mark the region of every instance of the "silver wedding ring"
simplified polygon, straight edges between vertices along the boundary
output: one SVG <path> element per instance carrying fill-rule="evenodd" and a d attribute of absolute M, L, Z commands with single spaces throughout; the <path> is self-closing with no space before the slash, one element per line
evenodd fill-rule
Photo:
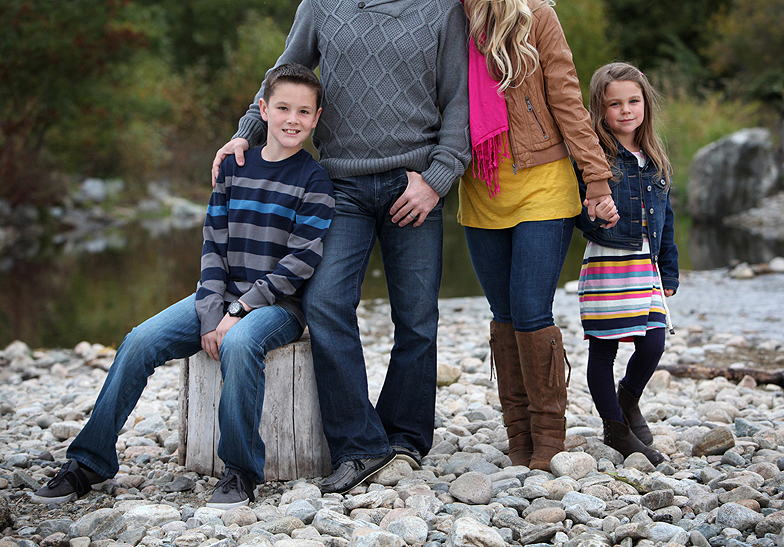
<path fill-rule="evenodd" d="M 414 215 L 414 214 L 410 212 L 409 215 L 412 219 L 416 220 L 418 219 L 418 215 Z"/>

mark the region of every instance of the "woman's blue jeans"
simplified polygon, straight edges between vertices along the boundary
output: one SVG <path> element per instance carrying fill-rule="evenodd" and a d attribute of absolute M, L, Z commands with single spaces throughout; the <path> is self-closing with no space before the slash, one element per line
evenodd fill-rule
<path fill-rule="evenodd" d="M 442 255 L 442 204 L 440 200 L 421 226 L 399 226 L 391 222 L 390 208 L 408 185 L 404 168 L 383 173 L 333 180 L 336 204 L 332 223 L 324 241 L 323 258 L 306 288 L 303 302 L 310 333 L 324 431 L 335 467 L 347 460 L 384 456 L 391 451 L 390 445 L 401 446 L 426 454 L 432 445 L 436 387 L 436 340 Z M 394 325 L 394 341 L 384 385 L 375 408 L 369 400 L 367 378 L 356 312 L 360 300 L 362 283 L 376 238 L 380 245 Z"/>
<path fill-rule="evenodd" d="M 512 323 L 516 331 L 532 332 L 554 325 L 552 310 L 553 301 L 558 281 L 569 246 L 575 222 L 574 218 L 523 222 L 511 228 L 497 229 L 465 228 L 467 243 L 473 266 L 490 306 L 495 322 Z"/>
<path fill-rule="evenodd" d="M 118 350 L 88 422 L 69 447 L 66 457 L 75 459 L 104 477 L 112 477 L 118 472 L 118 460 L 115 445 L 120 432 L 156 367 L 172 359 L 189 357 L 201 350 L 200 322 L 195 307 L 195 295 L 191 295 L 137 326 L 125 338 Z M 259 431 L 265 385 L 264 360 L 267 352 L 297 339 L 302 333 L 302 326 L 291 312 L 278 305 L 254 309 L 229 330 L 220 347 L 221 369 L 223 384 L 219 409 L 220 440 L 217 454 L 227 466 L 241 470 L 258 484 L 264 482 L 265 449 Z"/>

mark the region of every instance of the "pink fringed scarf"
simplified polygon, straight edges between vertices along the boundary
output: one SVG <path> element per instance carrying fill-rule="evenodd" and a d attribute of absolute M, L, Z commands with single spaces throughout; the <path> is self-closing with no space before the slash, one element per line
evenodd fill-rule
<path fill-rule="evenodd" d="M 488 70 L 485 57 L 479 52 L 473 38 L 469 38 L 469 74 L 468 72 L 470 130 L 471 134 L 473 161 L 473 176 L 485 181 L 491 198 L 500 192 L 500 185 L 498 173 L 499 166 L 503 157 L 510 158 L 510 150 L 503 135 L 509 128 L 506 103 L 503 93 L 498 90 L 499 83 L 492 78 Z"/>

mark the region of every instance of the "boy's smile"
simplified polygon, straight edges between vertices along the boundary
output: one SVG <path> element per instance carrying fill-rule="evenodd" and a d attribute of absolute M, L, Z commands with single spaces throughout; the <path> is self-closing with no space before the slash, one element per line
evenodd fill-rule
<path fill-rule="evenodd" d="M 316 94 L 312 89 L 303 84 L 287 82 L 281 82 L 276 85 L 268 104 L 261 98 L 260 105 L 262 119 L 267 122 L 267 142 L 262 151 L 262 157 L 268 161 L 280 161 L 289 157 L 300 150 L 303 144 L 317 123 L 321 110 L 316 104 Z"/>

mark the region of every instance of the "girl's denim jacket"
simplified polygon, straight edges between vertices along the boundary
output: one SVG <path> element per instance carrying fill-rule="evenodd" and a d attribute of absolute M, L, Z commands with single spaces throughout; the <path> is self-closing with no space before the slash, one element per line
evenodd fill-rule
<path fill-rule="evenodd" d="M 657 168 L 649 160 L 644 168 L 639 168 L 637 158 L 618 143 L 618 152 L 615 163 L 612 167 L 613 177 L 609 182 L 611 193 L 621 219 L 613 228 L 605 229 L 600 222 L 590 220 L 585 205 L 577 221 L 577 227 L 582 231 L 585 238 L 603 246 L 620 249 L 641 250 L 643 238 L 642 233 L 642 199 L 646 209 L 648 237 L 653 261 L 658 264 L 661 275 L 663 288 L 676 291 L 679 285 L 678 252 L 674 239 L 674 217 L 669 198 L 669 186 L 666 180 L 657 176 Z M 580 193 L 584 200 L 585 186 L 580 172 L 575 167 L 580 187 Z"/>

